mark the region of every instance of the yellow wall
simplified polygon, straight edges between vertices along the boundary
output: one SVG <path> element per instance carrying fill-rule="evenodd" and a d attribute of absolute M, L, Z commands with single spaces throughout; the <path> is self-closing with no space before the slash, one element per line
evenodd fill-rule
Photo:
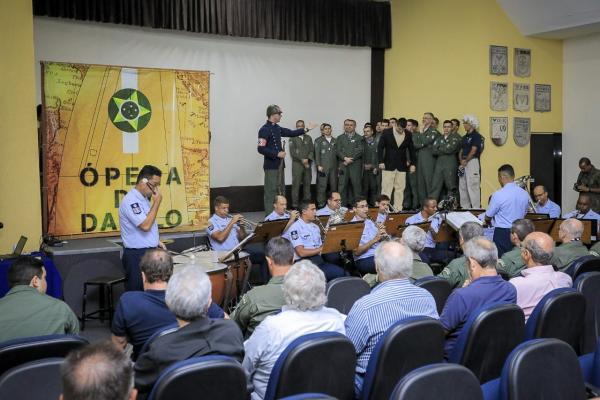
<path fill-rule="evenodd" d="M 431 111 L 441 120 L 455 118 L 461 119 L 464 114 L 476 115 L 480 122 L 480 133 L 486 137 L 486 146 L 482 159 L 482 201 L 486 205 L 489 195 L 499 187 L 496 176 L 497 167 L 505 163 L 512 164 L 518 177 L 529 173 L 529 146 L 522 148 L 517 146 L 512 138 L 513 126 L 512 118 L 516 116 L 531 117 L 531 132 L 562 132 L 562 41 L 536 39 L 524 37 L 512 23 L 495 0 L 392 0 L 393 35 L 392 48 L 386 52 L 384 115 L 389 116 L 405 116 L 421 120 L 422 112 Z M 509 82 L 509 110 L 505 112 L 491 112 L 489 105 L 489 87 L 491 81 Z M 489 74 L 489 48 L 491 44 L 507 46 L 509 57 L 508 75 L 497 76 Z M 532 49 L 532 73 L 530 78 L 517 78 L 513 76 L 513 52 L 515 47 Z M 509 116 L 509 134 L 506 145 L 499 147 L 493 144 L 489 136 L 489 116 Z M 548 113 L 533 113 L 533 95 L 534 83 L 552 84 L 552 111 Z M 522 113 L 512 110 L 512 82 L 530 82 L 530 112 Z"/>
<path fill-rule="evenodd" d="M 41 236 L 41 216 L 39 187 L 37 137 L 35 103 L 35 88 L 32 1 L 0 1 L 0 89 L 0 220 L 5 226 L 0 231 L 0 253 L 9 252 L 22 233 L 29 238 L 27 251 L 37 249 Z"/>

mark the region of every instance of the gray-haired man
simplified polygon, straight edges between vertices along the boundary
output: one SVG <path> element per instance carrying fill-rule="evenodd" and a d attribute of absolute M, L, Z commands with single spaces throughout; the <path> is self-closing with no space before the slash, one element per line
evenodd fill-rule
<path fill-rule="evenodd" d="M 451 261 L 438 276 L 447 280 L 453 288 L 458 288 L 463 286 L 463 285 L 469 278 L 467 259 L 464 255 Z M 483 235 L 483 228 L 478 222 L 466 222 L 459 228 L 459 244 L 464 252 L 464 244 L 475 237 Z"/>

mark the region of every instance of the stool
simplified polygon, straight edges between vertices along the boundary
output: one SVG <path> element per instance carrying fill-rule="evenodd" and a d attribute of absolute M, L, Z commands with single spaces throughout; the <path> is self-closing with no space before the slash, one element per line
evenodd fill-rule
<path fill-rule="evenodd" d="M 104 319 L 104 312 L 108 311 L 108 319 L 110 324 L 112 320 L 114 311 L 113 298 L 113 286 L 117 284 L 125 282 L 125 277 L 112 277 L 100 276 L 102 277 L 97 277 L 84 282 L 81 321 L 81 330 L 85 330 L 85 321 L 88 319 L 99 319 L 102 323 Z M 99 308 L 95 311 L 86 314 L 87 289 L 89 285 L 96 285 L 99 289 Z M 105 292 L 108 298 L 105 303 Z M 96 314 L 100 316 L 92 316 Z"/>

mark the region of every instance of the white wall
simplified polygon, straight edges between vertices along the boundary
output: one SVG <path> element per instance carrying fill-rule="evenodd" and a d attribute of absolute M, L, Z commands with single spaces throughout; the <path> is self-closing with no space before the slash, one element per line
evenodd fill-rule
<path fill-rule="evenodd" d="M 598 169 L 600 166 L 600 34 L 564 40 L 563 97 L 563 177 L 563 211 L 568 211 L 574 209 L 577 197 L 577 193 L 571 190 L 579 172 L 578 161 L 581 157 L 587 156 Z"/>
<path fill-rule="evenodd" d="M 35 17 L 34 30 L 36 64 L 42 61 L 68 62 L 211 71 L 210 89 L 211 163 L 211 187 L 257 185 L 263 184 L 262 158 L 256 150 L 258 128 L 264 123 L 266 106 L 272 103 L 279 104 L 285 112 L 281 125 L 292 128 L 296 119 L 331 123 L 335 134 L 341 133 L 345 117 L 356 119 L 360 128 L 370 117 L 370 49 L 295 43 L 269 40 L 235 38 L 146 29 L 116 25 L 84 23 Z M 36 65 L 37 96 L 40 100 L 40 67 Z M 286 168 L 286 182 L 291 183 L 291 168 Z M 317 129 L 310 133 L 315 139 L 319 134 Z"/>

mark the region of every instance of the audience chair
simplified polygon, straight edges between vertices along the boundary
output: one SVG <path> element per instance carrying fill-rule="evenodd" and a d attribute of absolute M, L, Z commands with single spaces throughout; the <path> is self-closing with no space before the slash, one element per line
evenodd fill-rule
<path fill-rule="evenodd" d="M 0 375 L 12 368 L 25 363 L 45 358 L 58 357 L 66 357 L 70 351 L 89 344 L 85 338 L 71 335 L 44 335 L 46 336 L 29 337 L 16 339 L 0 343 Z"/>
<path fill-rule="evenodd" d="M 158 330 L 150 336 L 147 340 L 143 345 L 138 354 L 138 359 L 141 354 L 146 352 L 151 344 L 158 338 L 165 335 L 173 332 L 179 329 L 179 325 L 177 323 L 173 323 L 162 328 Z"/>
<path fill-rule="evenodd" d="M 448 281 L 442 278 L 434 276 L 429 276 L 421 278 L 415 281 L 413 284 L 424 289 L 430 292 L 434 298 L 436 303 L 438 314 L 442 315 L 441 314 L 447 300 L 453 289 L 452 288 Z"/>
<path fill-rule="evenodd" d="M 579 258 L 573 262 L 571 266 L 567 269 L 566 273 L 570 275 L 575 283 L 576 278 L 580 275 L 587 272 L 600 272 L 600 258 L 592 255 L 588 255 Z"/>
<path fill-rule="evenodd" d="M 216 355 L 192 358 L 174 363 L 162 372 L 149 395 L 148 400 L 180 400 L 202 398 L 214 400 L 246 400 L 248 396 L 246 386 L 246 376 L 241 364 L 231 357 Z"/>
<path fill-rule="evenodd" d="M 390 400 L 482 400 L 483 397 L 479 382 L 472 372 L 464 366 L 453 364 L 438 363 L 421 367 L 407 374 L 396 386 L 390 398 Z"/>
<path fill-rule="evenodd" d="M 595 351 L 597 338 L 600 336 L 600 272 L 587 272 L 578 276 L 574 284 L 574 288 L 584 296 L 586 300 L 586 307 L 584 323 L 584 330 L 581 338 L 580 345 L 581 355 Z"/>
<path fill-rule="evenodd" d="M 336 309 L 340 312 L 347 315 L 355 302 L 360 298 L 367 294 L 369 294 L 371 289 L 368 283 L 359 277 L 341 277 L 332 280 L 327 285 L 327 306 Z"/>
<path fill-rule="evenodd" d="M 62 391 L 62 386 L 60 374 L 60 367 L 65 358 L 57 357 L 55 358 L 45 358 L 25 363 L 17 366 L 5 372 L 0 378 L 0 399 L 7 399 L 17 400 L 21 399 L 34 400 L 58 399 Z"/>
<path fill-rule="evenodd" d="M 549 338 L 531 340 L 521 344 L 511 352 L 505 363 L 500 377 L 482 385 L 485 400 L 524 400 L 537 399 L 560 400 L 579 400 L 587 398 L 583 374 L 576 354 L 568 344 L 558 339 Z"/>
<path fill-rule="evenodd" d="M 323 393 L 342 400 L 349 400 L 354 398 L 354 379 L 356 360 L 355 348 L 351 341 L 344 335 L 334 332 L 319 332 L 304 335 L 291 342 L 279 357 L 274 366 L 270 376 L 264 400 L 273 400 L 288 396 L 310 392 Z"/>
<path fill-rule="evenodd" d="M 444 332 L 443 327 L 439 321 L 428 317 L 414 317 L 397 322 L 388 329 L 377 343 L 369 360 L 364 380 L 361 400 L 376 399 L 387 399 L 400 379 L 410 371 L 425 365 L 443 362 Z"/>
<path fill-rule="evenodd" d="M 484 306 L 473 312 L 465 324 L 449 357 L 449 362 L 461 364 L 470 369 L 480 381 L 484 383 L 499 376 L 506 358 L 510 353 L 524 338 L 524 315 L 522 309 L 514 304 L 498 303 Z"/>
<path fill-rule="evenodd" d="M 303 394 L 293 395 L 278 400 L 337 400 L 336 398 L 320 393 L 305 393 Z"/>
<path fill-rule="evenodd" d="M 585 354 L 579 357 L 580 368 L 581 367 L 585 382 L 592 385 L 596 387 L 600 387 L 600 339 L 595 347 L 595 351 Z"/>
<path fill-rule="evenodd" d="M 525 327 L 525 339 L 528 340 L 538 338 L 553 338 L 560 339 L 572 346 L 576 353 L 580 354 L 580 342 L 584 328 L 586 301 L 584 295 L 571 288 L 559 288 L 553 290 L 545 295 L 536 306 L 529 318 Z"/>
<path fill-rule="evenodd" d="M 125 277 L 110 277 L 102 276 L 87 280 L 84 282 L 82 303 L 81 326 L 82 332 L 85 328 L 85 323 L 87 319 L 99 319 L 102 323 L 104 319 L 104 313 L 108 311 L 108 317 L 109 325 L 112 321 L 114 310 L 114 301 L 113 290 L 114 286 L 121 283 L 125 284 Z M 99 308 L 92 312 L 86 313 L 87 294 L 88 286 L 98 286 L 99 302 Z"/>

